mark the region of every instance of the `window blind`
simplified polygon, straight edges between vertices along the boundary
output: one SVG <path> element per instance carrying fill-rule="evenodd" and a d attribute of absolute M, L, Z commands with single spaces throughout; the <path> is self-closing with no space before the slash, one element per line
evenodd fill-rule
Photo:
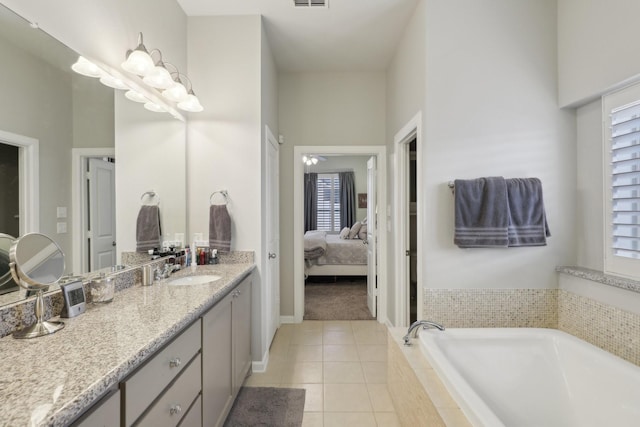
<path fill-rule="evenodd" d="M 613 254 L 620 257 L 640 259 L 640 100 L 633 103 L 611 110 L 611 198 L 612 216 L 611 233 Z"/>
<path fill-rule="evenodd" d="M 340 204 L 339 191 L 340 185 L 338 173 L 332 173 L 330 174 L 318 174 L 317 183 L 317 229 L 328 231 L 339 231 L 340 221 Z"/>

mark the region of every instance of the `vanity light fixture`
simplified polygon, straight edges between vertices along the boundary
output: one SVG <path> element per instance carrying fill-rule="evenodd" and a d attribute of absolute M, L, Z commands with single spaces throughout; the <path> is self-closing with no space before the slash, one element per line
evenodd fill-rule
<path fill-rule="evenodd" d="M 170 73 L 165 66 L 170 65 L 178 70 L 176 67 L 169 63 L 163 62 L 161 58 L 156 64 L 156 66 L 143 78 L 143 82 L 152 87 L 159 89 L 166 89 L 174 85 L 174 81 Z"/>
<path fill-rule="evenodd" d="M 103 71 L 97 66 L 92 62 L 88 60 L 82 56 L 79 56 L 78 61 L 71 66 L 73 71 L 82 75 L 95 78 L 99 78 L 103 75 Z"/>
<path fill-rule="evenodd" d="M 125 97 L 130 100 L 136 102 L 141 103 L 145 103 L 149 102 L 148 98 L 142 94 L 138 92 L 133 90 L 128 90 L 130 91 L 125 92 Z"/>
<path fill-rule="evenodd" d="M 143 34 L 139 32 L 138 39 L 138 46 L 133 50 L 128 50 L 126 60 L 121 65 L 122 68 L 127 71 L 140 76 L 145 76 L 151 72 L 154 68 L 155 64 L 149 53 L 143 43 Z"/>
<path fill-rule="evenodd" d="M 114 77 L 109 74 L 104 73 L 100 78 L 100 82 L 106 86 L 116 89 L 121 90 L 125 90 L 129 89 L 128 85 L 121 79 Z"/>
<path fill-rule="evenodd" d="M 144 108 L 150 111 L 157 112 L 167 112 L 167 109 L 164 107 L 155 103 L 149 101 L 144 104 Z"/>

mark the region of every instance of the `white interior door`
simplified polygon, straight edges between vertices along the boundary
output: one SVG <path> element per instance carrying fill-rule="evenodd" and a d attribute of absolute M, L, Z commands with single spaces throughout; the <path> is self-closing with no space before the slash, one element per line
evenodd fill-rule
<path fill-rule="evenodd" d="M 373 317 L 377 317 L 377 238 L 376 234 L 377 226 L 377 187 L 376 183 L 377 177 L 376 157 L 371 157 L 367 163 L 367 259 L 367 301 L 368 307 Z"/>
<path fill-rule="evenodd" d="M 91 158 L 89 162 L 89 229 L 90 271 L 112 266 L 116 264 L 116 247 L 115 200 L 115 164 L 101 159 Z"/>
<path fill-rule="evenodd" d="M 267 272 L 266 276 L 267 284 L 267 301 L 266 305 L 267 311 L 267 347 L 269 346 L 280 324 L 280 297 L 279 234 L 279 162 L 278 143 L 267 127 L 266 132 L 267 136 L 266 140 L 267 156 L 266 187 L 267 228 L 266 232 L 267 236 L 267 248 L 268 256 L 266 266 Z"/>

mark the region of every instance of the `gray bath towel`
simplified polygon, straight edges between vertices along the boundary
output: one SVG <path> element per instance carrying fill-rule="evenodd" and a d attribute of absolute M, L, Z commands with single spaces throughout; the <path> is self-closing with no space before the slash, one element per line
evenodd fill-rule
<path fill-rule="evenodd" d="M 209 245 L 211 249 L 216 249 L 222 253 L 226 253 L 230 251 L 231 243 L 231 219 L 226 205 L 210 205 L 209 226 Z"/>
<path fill-rule="evenodd" d="M 503 177 L 488 177 L 469 180 L 455 180 L 455 224 L 454 243 L 461 248 L 508 247 L 508 209 L 506 184 Z"/>
<path fill-rule="evenodd" d="M 159 206 L 155 205 L 142 205 L 137 218 L 136 227 L 136 251 L 143 252 L 149 250 L 149 249 L 160 248 L 160 241 L 161 231 Z"/>
<path fill-rule="evenodd" d="M 550 236 L 543 200 L 541 181 L 537 178 L 514 178 L 506 180 L 510 221 L 508 229 L 509 246 L 515 247 L 520 246 L 542 246 L 546 245 L 546 237 Z"/>

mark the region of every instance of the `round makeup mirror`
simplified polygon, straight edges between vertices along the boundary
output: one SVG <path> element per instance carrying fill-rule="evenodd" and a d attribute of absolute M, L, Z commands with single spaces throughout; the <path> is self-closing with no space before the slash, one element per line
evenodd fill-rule
<path fill-rule="evenodd" d="M 18 290 L 18 286 L 12 277 L 10 269 L 10 255 L 9 255 L 11 247 L 15 241 L 15 237 L 6 234 L 0 233 L 0 295 Z"/>
<path fill-rule="evenodd" d="M 62 277 L 65 267 L 64 254 L 58 245 L 47 236 L 37 233 L 31 233 L 23 236 L 16 240 L 11 247 L 9 253 L 10 262 L 9 267 L 14 280 L 28 291 L 36 291 L 35 309 L 36 324 L 13 333 L 14 338 L 32 338 L 53 333 L 63 328 L 65 323 L 58 321 L 43 321 L 44 310 L 43 293 L 51 285 L 57 282 Z"/>

